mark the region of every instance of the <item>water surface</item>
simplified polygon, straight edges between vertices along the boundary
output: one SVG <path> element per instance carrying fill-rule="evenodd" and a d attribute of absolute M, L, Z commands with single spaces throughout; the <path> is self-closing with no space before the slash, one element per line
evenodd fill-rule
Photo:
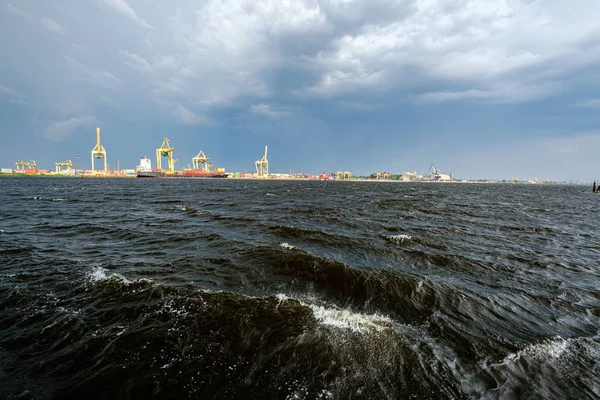
<path fill-rule="evenodd" d="M 585 399 L 600 398 L 600 237 L 595 216 L 600 197 L 582 186 L 395 183 L 196 180 L 70 179 L 24 177 L 0 179 L 0 398 L 307 398 L 568 398 Z"/>

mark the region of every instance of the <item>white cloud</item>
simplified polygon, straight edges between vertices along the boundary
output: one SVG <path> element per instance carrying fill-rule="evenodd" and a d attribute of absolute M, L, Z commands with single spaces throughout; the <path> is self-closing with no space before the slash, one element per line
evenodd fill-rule
<path fill-rule="evenodd" d="M 66 32 L 65 28 L 61 25 L 53 20 L 48 18 L 44 18 L 41 20 L 42 26 L 43 26 L 47 29 L 54 32 L 59 34 L 64 35 Z"/>
<path fill-rule="evenodd" d="M 281 51 L 279 40 L 288 36 L 308 34 L 314 29 L 326 24 L 315 3 L 305 2 L 265 0 L 259 1 L 233 1 L 209 0 L 192 15 L 179 10 L 169 21 L 166 28 L 171 41 L 164 43 L 153 41 L 157 51 L 164 50 L 152 63 L 154 70 L 163 69 L 163 79 L 152 78 L 150 84 L 153 88 L 154 97 L 167 104 L 190 104 L 205 107 L 220 107 L 229 105 L 242 97 L 264 98 L 274 94 L 268 76 L 281 67 L 287 61 Z"/>
<path fill-rule="evenodd" d="M 54 142 L 62 142 L 71 137 L 76 130 L 83 128 L 90 128 L 97 124 L 98 121 L 94 115 L 88 115 L 90 116 L 72 117 L 66 120 L 48 122 L 42 133 L 43 137 Z"/>
<path fill-rule="evenodd" d="M 120 85 L 121 81 L 111 73 L 104 70 L 98 70 L 87 67 L 70 56 L 64 56 L 65 61 L 68 63 L 75 73 L 73 77 L 74 80 L 86 81 L 93 84 L 111 88 L 115 88 L 116 86 Z"/>
<path fill-rule="evenodd" d="M 600 109 L 600 99 L 590 99 L 573 104 L 574 107 L 585 108 Z"/>
<path fill-rule="evenodd" d="M 180 119 L 180 121 L 186 124 L 193 125 L 205 122 L 207 122 L 207 118 L 200 116 L 194 112 L 191 111 L 187 108 L 179 104 L 174 110 L 174 114 Z"/>
<path fill-rule="evenodd" d="M 28 104 L 25 100 L 23 95 L 8 87 L 0 84 L 0 101 L 4 101 L 15 104 Z"/>
<path fill-rule="evenodd" d="M 497 103 L 510 102 L 521 102 L 539 99 L 557 92 L 561 87 L 557 84 L 549 83 L 547 84 L 532 85 L 524 84 L 520 85 L 510 84 L 506 86 L 497 87 L 482 89 L 471 89 L 460 91 L 450 91 L 428 92 L 415 97 L 416 101 L 420 103 L 435 103 L 462 100 L 471 100 L 469 99 L 488 101 Z"/>
<path fill-rule="evenodd" d="M 138 16 L 134 10 L 130 7 L 128 3 L 123 0 L 101 0 L 114 11 L 134 21 L 140 25 L 144 27 L 152 29 L 152 26 Z"/>
<path fill-rule="evenodd" d="M 27 13 L 15 6 L 11 4 L 7 4 L 7 7 L 10 12 L 22 18 L 28 22 L 31 22 L 32 20 L 31 16 Z"/>
<path fill-rule="evenodd" d="M 158 55 L 155 59 L 154 64 L 153 62 L 154 67 L 158 68 L 159 69 L 176 69 L 178 65 L 177 61 L 174 55 L 162 56 L 164 55 Z"/>
<path fill-rule="evenodd" d="M 152 67 L 145 58 L 133 53 L 131 53 L 125 50 L 120 50 L 120 54 L 126 58 L 126 64 L 135 68 L 144 71 L 151 71 Z"/>
<path fill-rule="evenodd" d="M 598 9 L 589 2 L 589 7 L 579 3 L 576 8 L 556 3 L 514 1 L 509 5 L 505 0 L 477 1 L 428 0 L 419 2 L 417 7 L 409 7 L 404 18 L 389 21 L 380 15 L 378 20 L 366 21 L 358 30 L 339 37 L 331 42 L 332 48 L 322 50 L 314 60 L 317 68 L 322 70 L 319 85 L 308 90 L 316 95 L 339 95 L 346 92 L 366 89 L 399 90 L 427 85 L 433 82 L 440 87 L 436 92 L 446 91 L 449 84 L 471 84 L 473 92 L 445 96 L 446 101 L 472 96 L 494 97 L 486 83 L 494 82 L 501 86 L 539 86 L 548 83 L 542 76 L 556 71 L 556 66 L 568 62 L 572 65 L 569 71 L 600 62 L 600 53 L 591 58 L 587 51 L 572 51 L 579 47 L 592 46 L 594 37 L 599 38 L 593 20 L 600 17 Z M 502 95 L 504 101 L 518 102 L 531 97 L 515 90 L 514 96 Z M 362 2 L 357 1 L 344 4 L 349 9 L 360 7 Z M 553 91 L 547 91 L 544 96 L 551 95 Z M 560 75 L 552 77 L 559 81 Z"/>
<path fill-rule="evenodd" d="M 251 105 L 248 109 L 250 113 L 255 114 L 266 116 L 271 118 L 275 118 L 283 116 L 289 113 L 281 109 L 275 109 L 271 106 L 266 104 L 261 103 L 259 104 Z"/>
<path fill-rule="evenodd" d="M 14 90 L 7 87 L 3 85 L 0 85 L 0 94 L 4 94 L 14 96 L 18 96 L 18 95 Z"/>
<path fill-rule="evenodd" d="M 110 106 L 114 108 L 120 108 L 122 107 L 120 103 L 111 99 L 106 96 L 101 96 L 100 99 L 100 103 L 106 105 Z"/>
<path fill-rule="evenodd" d="M 321 97 L 328 97 L 356 91 L 362 88 L 375 88 L 386 81 L 385 73 L 383 70 L 377 71 L 368 71 L 361 68 L 349 68 L 349 71 L 336 71 L 328 72 L 322 77 L 320 82 L 315 86 L 310 88 L 305 92 Z"/>

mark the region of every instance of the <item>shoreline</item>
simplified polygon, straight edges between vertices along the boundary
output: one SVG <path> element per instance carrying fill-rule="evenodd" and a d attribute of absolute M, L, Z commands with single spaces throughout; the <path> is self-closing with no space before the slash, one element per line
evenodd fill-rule
<path fill-rule="evenodd" d="M 218 180 L 269 181 L 304 181 L 327 182 L 357 182 L 396 183 L 400 184 L 421 183 L 448 184 L 503 184 L 526 185 L 534 185 L 538 186 L 549 185 L 582 185 L 587 186 L 589 183 L 548 182 L 534 182 L 518 181 L 514 182 L 507 180 L 440 180 L 436 181 L 430 180 L 409 180 L 369 179 L 308 179 L 286 178 L 260 178 L 248 177 L 214 178 L 192 177 L 179 176 L 175 177 L 139 178 L 135 176 L 130 176 L 106 175 L 102 174 L 94 175 L 74 175 L 52 174 L 4 174 L 0 173 L 0 177 L 27 178 L 35 177 L 40 178 L 51 178 L 104 179 L 127 179 L 162 180 L 166 179 L 171 180 Z"/>

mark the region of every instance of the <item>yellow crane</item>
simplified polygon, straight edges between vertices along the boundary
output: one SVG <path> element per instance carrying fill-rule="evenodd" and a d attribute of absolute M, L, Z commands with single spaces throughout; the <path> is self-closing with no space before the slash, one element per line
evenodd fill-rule
<path fill-rule="evenodd" d="M 71 171 L 73 166 L 71 160 L 66 160 L 68 161 L 61 162 L 57 162 L 55 163 L 56 169 L 55 171 L 58 175 L 58 173 Z"/>
<path fill-rule="evenodd" d="M 98 159 L 103 158 L 104 160 L 104 172 L 108 172 L 107 154 L 105 149 L 104 148 L 101 144 L 100 137 L 100 129 L 98 126 L 96 132 L 97 139 L 97 143 L 91 153 L 92 159 L 92 171 L 95 172 L 94 159 Z"/>
<path fill-rule="evenodd" d="M 261 159 L 256 161 L 255 164 L 258 178 L 267 178 L 269 174 L 268 171 L 268 165 L 267 154 L 268 148 L 266 145 L 264 155 Z"/>
<path fill-rule="evenodd" d="M 35 160 L 27 161 L 20 160 L 22 161 L 16 161 L 16 168 L 17 170 L 30 169 L 35 169 L 37 168 Z"/>
<path fill-rule="evenodd" d="M 209 159 L 201 149 L 197 156 L 193 157 L 192 162 L 193 160 L 193 165 L 194 169 L 201 169 L 202 172 L 210 173 L 210 169 L 215 165 L 213 164 L 208 164 Z"/>
<path fill-rule="evenodd" d="M 165 137 L 161 146 L 156 149 L 157 163 L 157 168 L 162 169 L 161 163 L 162 157 L 168 157 L 168 173 L 174 173 L 175 169 L 175 164 L 177 160 L 173 158 L 173 153 L 174 149 L 170 146 L 168 138 Z"/>

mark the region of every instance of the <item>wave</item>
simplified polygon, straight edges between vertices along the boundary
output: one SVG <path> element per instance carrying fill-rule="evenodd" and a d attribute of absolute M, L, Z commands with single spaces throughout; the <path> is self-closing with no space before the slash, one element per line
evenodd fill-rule
<path fill-rule="evenodd" d="M 130 285 L 136 283 L 141 283 L 150 284 L 154 282 L 146 278 L 142 278 L 132 281 L 128 279 L 122 275 L 118 273 L 107 273 L 107 270 L 100 266 L 95 266 L 86 274 L 86 278 L 87 282 L 93 284 L 103 282 L 108 282 L 119 283 L 125 285 Z"/>
<path fill-rule="evenodd" d="M 518 351 L 518 353 L 507 356 L 505 360 L 508 361 L 516 361 L 523 357 L 535 359 L 538 358 L 553 358 L 555 359 L 561 357 L 567 350 L 569 342 L 559 336 L 554 339 L 548 339 L 542 342 L 529 345 L 525 349 Z"/>
<path fill-rule="evenodd" d="M 297 300 L 280 293 L 275 296 L 279 301 L 280 304 L 285 301 L 298 301 L 301 305 L 311 309 L 316 322 L 322 325 L 350 331 L 357 333 L 365 334 L 371 332 L 379 332 L 388 329 L 393 329 L 395 324 L 389 317 L 376 314 L 369 315 L 335 307 L 319 305 L 300 300 Z"/>
<path fill-rule="evenodd" d="M 302 250 L 296 250 L 292 252 L 270 247 L 259 247 L 251 250 L 240 252 L 237 257 L 270 275 L 273 287 L 286 287 L 293 293 L 306 293 L 313 292 L 325 299 L 329 299 L 343 308 L 352 307 L 368 313 L 382 312 L 396 316 L 403 321 L 425 321 L 434 310 L 434 306 L 447 291 L 442 287 L 425 278 L 404 274 L 399 271 L 365 268 L 361 269 L 353 268 L 345 264 L 309 254 Z"/>
<path fill-rule="evenodd" d="M 400 235 L 396 235 L 387 237 L 387 239 L 393 243 L 398 244 L 402 244 L 405 242 L 407 242 L 413 239 L 412 236 L 410 236 L 406 234 L 398 234 Z"/>
<path fill-rule="evenodd" d="M 564 338 L 558 336 L 527 345 L 517 352 L 508 355 L 498 363 L 490 363 L 486 361 L 482 363 L 484 370 L 493 379 L 484 394 L 503 397 L 577 398 L 582 399 L 594 399 L 600 396 L 600 381 L 597 375 L 597 370 L 600 366 L 598 361 L 600 356 L 600 337 L 590 337 Z M 531 385 L 531 381 L 535 381 L 535 385 Z"/>

